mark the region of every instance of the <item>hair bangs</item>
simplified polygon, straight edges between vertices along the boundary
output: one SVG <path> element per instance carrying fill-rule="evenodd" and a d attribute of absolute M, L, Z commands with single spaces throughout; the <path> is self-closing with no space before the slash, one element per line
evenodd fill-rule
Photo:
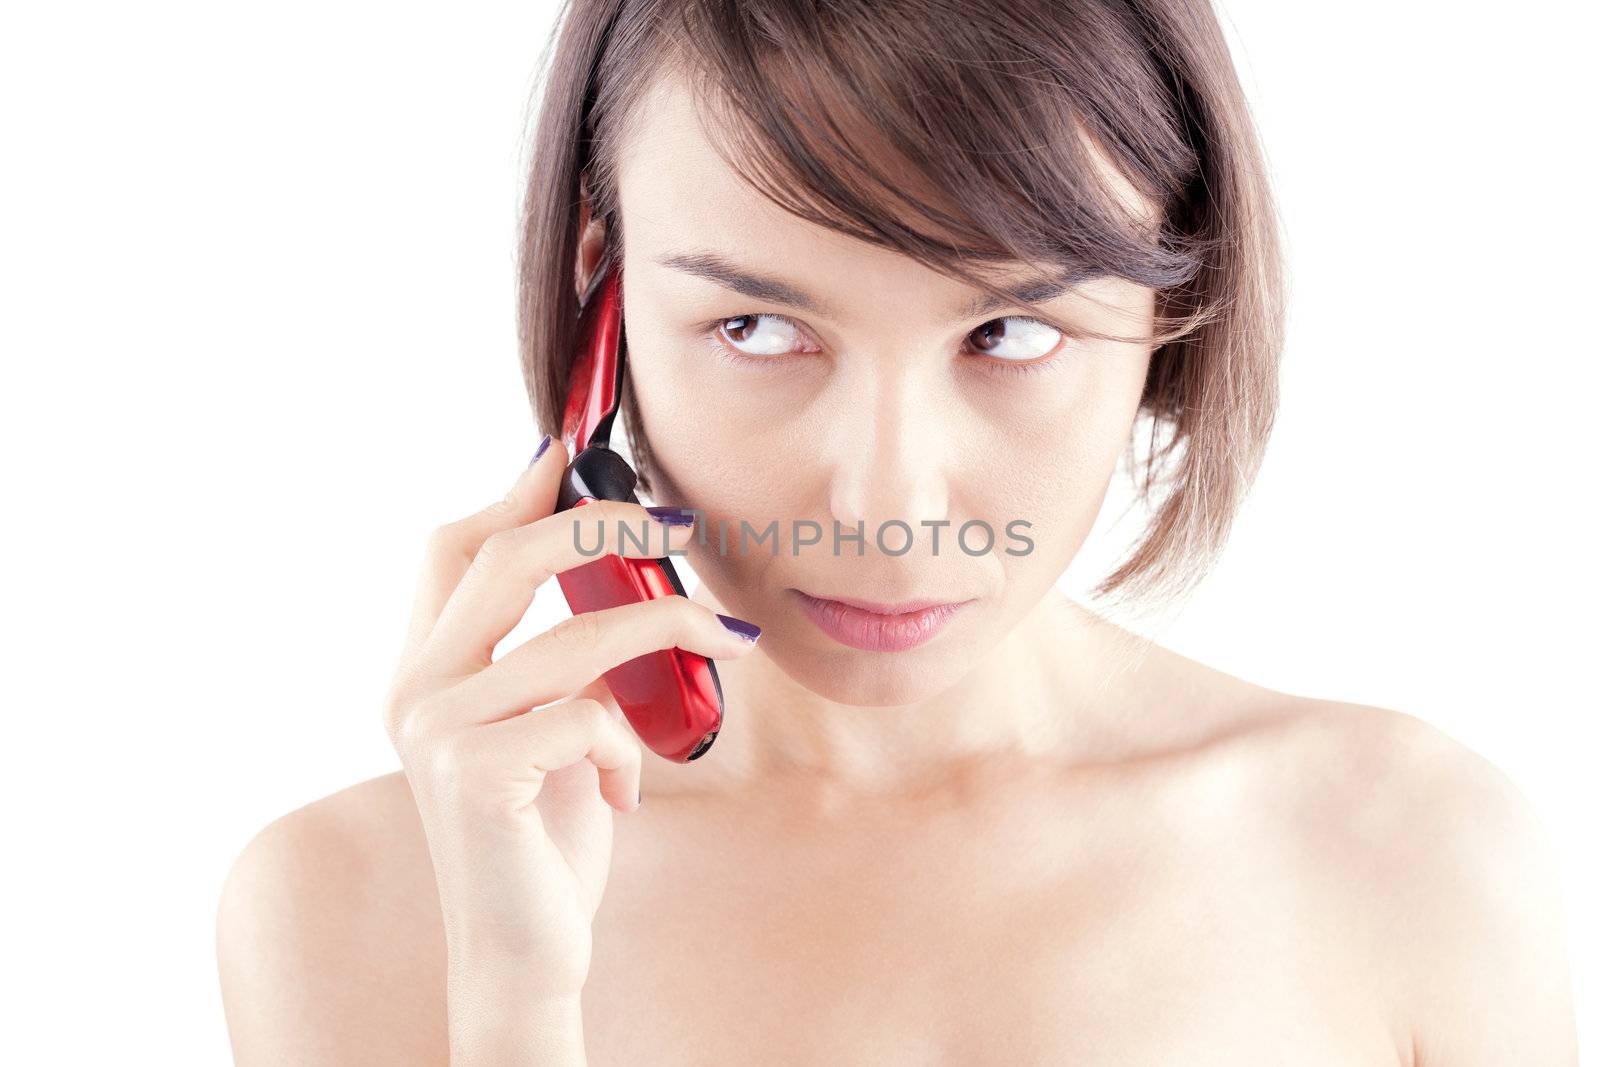
<path fill-rule="evenodd" d="M 1038 308 L 998 281 L 993 271 L 1017 268 L 1074 285 L 1100 277 L 1118 278 L 1159 291 L 1178 289 L 1198 274 L 1209 241 L 1169 225 L 1170 188 L 1184 184 L 1178 175 L 1162 181 L 1160 168 L 1119 165 L 1093 134 L 1059 65 L 1020 53 L 1014 60 L 984 56 L 989 41 L 1027 39 L 1020 24 L 1010 39 L 991 22 L 1007 18 L 1003 8 L 979 23 L 952 8 L 950 20 L 929 20 L 925 4 L 874 3 L 852 18 L 852 4 L 819 5 L 698 0 L 679 7 L 674 43 L 681 68 L 690 74 L 720 155 L 745 181 L 786 212 L 836 232 L 895 251 L 992 296 Z M 1129 337 L 1082 330 L 1102 339 L 1163 344 L 1192 330 L 1197 321 L 1192 310 L 1174 319 L 1159 313 L 1154 336 Z M 964 55 L 973 55 L 983 77 L 973 77 Z"/>

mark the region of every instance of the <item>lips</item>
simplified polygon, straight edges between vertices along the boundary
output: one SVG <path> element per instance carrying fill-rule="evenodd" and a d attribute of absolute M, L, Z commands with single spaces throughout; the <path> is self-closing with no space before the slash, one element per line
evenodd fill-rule
<path fill-rule="evenodd" d="M 818 627 L 842 644 L 863 650 L 892 652 L 911 649 L 932 640 L 954 615 L 972 601 L 943 601 L 927 598 L 890 604 L 850 598 L 818 598 L 795 589 L 802 608 Z"/>

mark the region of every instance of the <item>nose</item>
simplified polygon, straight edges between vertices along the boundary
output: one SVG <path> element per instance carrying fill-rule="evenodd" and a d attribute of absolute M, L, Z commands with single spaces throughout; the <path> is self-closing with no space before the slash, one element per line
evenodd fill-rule
<path fill-rule="evenodd" d="M 881 524 L 897 520 L 910 527 L 910 536 L 919 541 L 929 536 L 921 522 L 946 520 L 949 503 L 948 461 L 951 455 L 952 430 L 939 415 L 949 407 L 948 400 L 935 397 L 927 383 L 909 374 L 871 374 L 852 383 L 839 383 L 841 395 L 830 421 L 827 450 L 831 466 L 830 507 L 834 517 L 847 532 L 861 523 L 867 546 L 874 545 Z M 906 543 L 905 531 L 892 528 L 883 532 L 884 545 L 893 551 Z"/>

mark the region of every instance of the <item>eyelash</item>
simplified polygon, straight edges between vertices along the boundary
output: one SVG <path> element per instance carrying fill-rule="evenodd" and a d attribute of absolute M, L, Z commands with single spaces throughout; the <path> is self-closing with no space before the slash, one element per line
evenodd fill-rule
<path fill-rule="evenodd" d="M 699 326 L 700 334 L 718 358 L 736 366 L 758 366 L 764 369 L 771 369 L 775 358 L 749 356 L 734 349 L 720 338 L 720 326 L 736 318 L 770 317 L 799 328 L 797 322 L 785 315 L 770 312 L 752 313 L 722 317 Z M 1005 375 L 1022 375 L 1037 374 L 1053 368 L 1062 358 L 1059 347 L 1052 354 L 1029 361 L 1010 361 L 992 358 L 983 358 L 983 363 L 991 365 L 989 372 Z M 1031 316 L 1009 315 L 1001 318 L 1016 318 L 1051 328 L 1062 334 L 1064 344 L 1072 339 L 1070 334 L 1059 326 Z"/>

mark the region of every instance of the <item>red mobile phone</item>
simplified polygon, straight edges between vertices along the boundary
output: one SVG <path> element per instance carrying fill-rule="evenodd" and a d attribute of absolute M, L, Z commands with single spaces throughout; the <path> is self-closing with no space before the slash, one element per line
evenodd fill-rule
<path fill-rule="evenodd" d="M 639 501 L 633 492 L 638 476 L 620 455 L 609 448 L 609 435 L 621 401 L 626 352 L 622 331 L 620 265 L 608 255 L 583 299 L 577 332 L 577 347 L 561 434 L 572 459 L 563 475 L 556 511 L 562 511 L 598 500 Z M 701 757 L 711 746 L 722 724 L 723 696 L 715 667 L 707 657 L 674 647 L 633 658 L 605 672 L 604 679 L 642 743 L 658 754 L 677 763 Z M 686 592 L 669 558 L 639 559 L 608 553 L 556 576 L 573 615 Z"/>

